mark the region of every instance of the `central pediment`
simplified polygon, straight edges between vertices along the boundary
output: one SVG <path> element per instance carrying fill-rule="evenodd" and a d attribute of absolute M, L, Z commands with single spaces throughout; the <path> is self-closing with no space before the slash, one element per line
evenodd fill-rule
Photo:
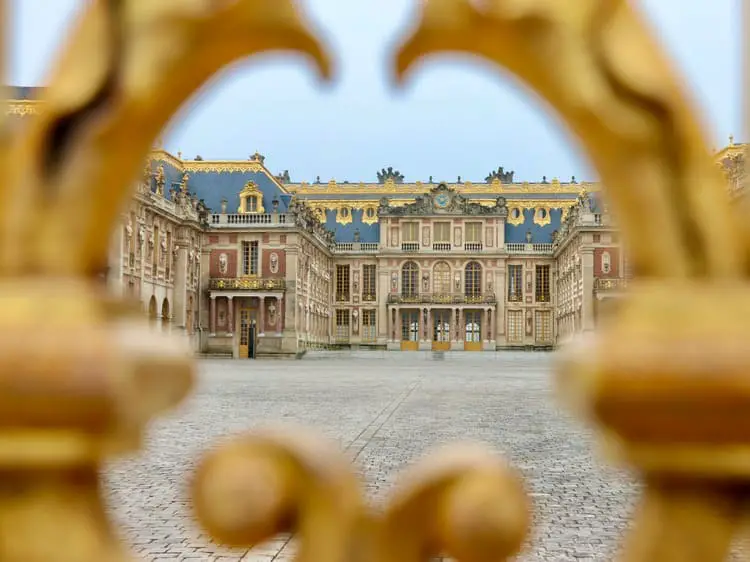
<path fill-rule="evenodd" d="M 462 215 L 491 215 L 504 217 L 508 214 L 505 197 L 497 197 L 494 206 L 485 206 L 470 200 L 444 183 L 441 183 L 425 194 L 417 196 L 414 203 L 398 206 L 392 206 L 389 199 L 385 197 L 381 199 L 378 212 L 379 216 L 403 216 Z"/>

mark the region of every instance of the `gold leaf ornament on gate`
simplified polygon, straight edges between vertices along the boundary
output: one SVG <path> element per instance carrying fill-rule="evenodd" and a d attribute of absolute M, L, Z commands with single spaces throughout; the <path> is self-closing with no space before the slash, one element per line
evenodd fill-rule
<path fill-rule="evenodd" d="M 108 561 L 128 559 L 111 529 L 101 496 L 100 469 L 109 456 L 138 449 L 144 427 L 152 417 L 179 403 L 189 393 L 194 377 L 194 360 L 179 340 L 149 330 L 140 311 L 107 295 L 98 276 L 108 263 L 109 242 L 123 208 L 132 193 L 154 140 L 180 107 L 219 70 L 237 59 L 268 51 L 291 50 L 309 56 L 322 76 L 329 77 L 332 68 L 321 44 L 307 28 L 292 0 L 94 0 L 86 5 L 58 60 L 43 92 L 44 111 L 21 128 L 10 128 L 5 112 L 1 112 L 0 160 L 6 175 L 0 187 L 0 534 L 0 562 L 53 560 Z"/>
<path fill-rule="evenodd" d="M 425 562 L 439 555 L 447 555 L 463 562 L 487 562 L 504 560 L 520 551 L 528 531 L 530 516 L 529 502 L 519 476 L 498 456 L 482 445 L 469 443 L 450 445 L 434 452 L 407 469 L 397 480 L 397 488 L 378 513 L 366 505 L 360 483 L 346 457 L 331 444 L 306 430 L 297 428 L 275 428 L 238 437 L 207 454 L 199 465 L 191 487 L 197 517 L 215 540 L 228 545 L 251 548 L 280 533 L 295 533 L 298 543 L 297 562 L 368 560 L 380 562 Z"/>
<path fill-rule="evenodd" d="M 0 391 L 0 562 L 56 559 L 90 561 L 125 559 L 103 510 L 98 471 L 108 454 L 134 449 L 149 418 L 178 403 L 191 387 L 194 365 L 184 349 L 167 337 L 162 341 L 97 288 L 95 277 L 107 261 L 108 240 L 156 137 L 178 109 L 216 72 L 237 58 L 272 50 L 290 50 L 309 56 L 322 76 L 330 76 L 330 61 L 290 0 L 98 0 L 90 3 L 69 40 L 44 93 L 45 110 L 24 129 L 3 128 L 0 157 L 7 175 L 0 188 Z M 546 99 L 581 140 L 601 176 L 640 275 L 654 280 L 637 283 L 620 317 L 563 367 L 562 386 L 586 414 L 606 429 L 616 455 L 640 469 L 648 483 L 625 560 L 685 561 L 721 560 L 740 510 L 726 481 L 746 483 L 750 477 L 746 437 L 733 429 L 747 426 L 750 398 L 744 379 L 748 363 L 748 239 L 730 209 L 724 183 L 712 160 L 690 103 L 639 14 L 624 0 L 429 0 L 423 3 L 421 23 L 395 58 L 401 80 L 417 59 L 434 52 L 457 51 L 481 55 L 517 75 Z M 518 479 L 501 461 L 483 449 L 458 447 L 416 465 L 381 516 L 368 511 L 348 463 L 313 437 L 295 431 L 244 437 L 210 454 L 195 477 L 194 492 L 198 515 L 215 537 L 231 544 L 251 545 L 284 529 L 299 532 L 302 562 L 337 562 L 354 558 L 411 562 L 447 552 L 464 561 L 481 562 L 511 556 L 523 542 L 529 511 Z M 652 220 L 642 221 L 642 202 L 649 201 Z M 724 352 L 711 361 L 714 343 Z"/>

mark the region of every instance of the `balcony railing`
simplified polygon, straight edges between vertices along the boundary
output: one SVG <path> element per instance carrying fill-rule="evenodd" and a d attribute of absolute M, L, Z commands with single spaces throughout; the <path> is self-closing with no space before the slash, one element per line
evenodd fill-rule
<path fill-rule="evenodd" d="M 419 250 L 419 243 L 417 242 L 402 242 L 401 247 L 402 251 L 407 252 L 418 252 Z"/>
<path fill-rule="evenodd" d="M 283 226 L 290 226 L 294 224 L 294 220 L 292 216 L 285 214 L 256 214 L 249 213 L 245 214 L 211 214 L 209 220 L 211 227 L 259 226 L 267 227 L 276 225 Z"/>
<path fill-rule="evenodd" d="M 446 252 L 450 251 L 451 249 L 451 243 L 449 242 L 434 242 L 433 245 L 433 251 Z"/>
<path fill-rule="evenodd" d="M 553 243 L 505 243 L 505 252 L 519 254 L 517 253 L 532 254 L 552 254 L 553 250 Z"/>
<path fill-rule="evenodd" d="M 365 243 L 351 242 L 349 243 L 337 243 L 334 248 L 335 253 L 349 253 L 351 252 L 356 253 L 360 252 L 367 253 L 376 253 L 379 249 L 379 243 Z"/>
<path fill-rule="evenodd" d="M 594 291 L 599 292 L 617 292 L 626 290 L 628 285 L 628 278 L 596 278 L 594 284 Z"/>
<path fill-rule="evenodd" d="M 467 295 L 463 293 L 420 293 L 411 295 L 405 294 L 392 294 L 388 295 L 387 304 L 493 304 L 497 303 L 495 293 L 484 293 Z"/>
<path fill-rule="evenodd" d="M 277 278 L 213 278 L 209 280 L 209 290 L 237 290 L 260 291 L 285 291 L 285 279 Z"/>

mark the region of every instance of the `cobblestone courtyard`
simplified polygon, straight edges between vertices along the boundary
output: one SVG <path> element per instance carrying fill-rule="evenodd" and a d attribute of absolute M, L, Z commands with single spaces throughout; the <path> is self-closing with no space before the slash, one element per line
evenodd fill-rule
<path fill-rule="evenodd" d="M 294 553 L 294 542 L 284 537 L 250 551 L 230 551 L 211 545 L 191 521 L 185 486 L 197 455 L 215 439 L 269 422 L 307 424 L 338 441 L 363 471 L 369 493 L 375 501 L 387 494 L 397 473 L 427 449 L 447 441 L 468 438 L 489 442 L 506 455 L 523 473 L 536 510 L 532 543 L 520 560 L 611 560 L 632 506 L 636 486 L 624 475 L 596 463 L 590 432 L 558 408 L 553 393 L 551 370 L 552 354 L 538 353 L 466 354 L 437 361 L 423 355 L 394 355 L 369 359 L 333 358 L 283 362 L 207 360 L 200 363 L 201 378 L 196 392 L 180 411 L 155 423 L 149 431 L 145 457 L 117 462 L 108 473 L 109 500 L 134 552 L 143 559 L 258 560 L 288 560 Z"/>

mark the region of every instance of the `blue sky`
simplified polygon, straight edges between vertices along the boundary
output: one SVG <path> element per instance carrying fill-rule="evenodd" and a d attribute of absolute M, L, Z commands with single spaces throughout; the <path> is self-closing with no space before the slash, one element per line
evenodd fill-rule
<path fill-rule="evenodd" d="M 438 58 L 418 71 L 403 90 L 393 91 L 388 80 L 388 56 L 397 38 L 408 28 L 416 8 L 416 0 L 302 0 L 305 9 L 321 30 L 338 58 L 336 82 L 321 88 L 306 62 L 283 54 L 241 62 L 227 71 L 173 122 L 166 137 L 166 148 L 189 157 L 244 159 L 257 150 L 267 157 L 266 163 L 275 173 L 288 168 L 293 181 L 313 181 L 318 174 L 324 180 L 374 181 L 378 169 L 391 165 L 405 174 L 407 181 L 426 180 L 431 175 L 437 180 L 454 181 L 460 175 L 464 180 L 481 181 L 490 170 L 502 166 L 516 171 L 516 180 L 538 181 L 542 177 L 596 179 L 575 139 L 571 138 L 555 117 L 526 90 L 517 86 L 512 78 L 496 74 L 483 63 L 466 58 Z M 741 113 L 740 0 L 641 0 L 641 5 L 692 88 L 714 147 L 724 146 L 730 133 L 742 139 Z M 86 0 L 11 0 L 13 30 L 10 81 L 18 85 L 42 85 L 51 57 L 76 13 Z"/>

